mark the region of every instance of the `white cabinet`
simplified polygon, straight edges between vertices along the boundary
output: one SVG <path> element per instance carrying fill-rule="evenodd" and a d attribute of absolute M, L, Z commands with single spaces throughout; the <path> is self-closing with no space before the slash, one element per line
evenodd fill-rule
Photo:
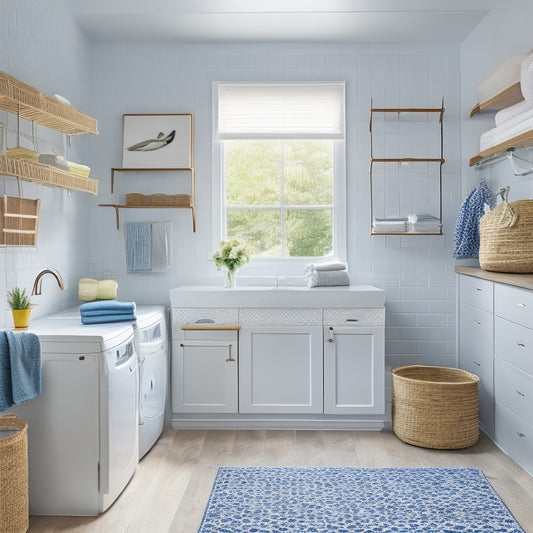
<path fill-rule="evenodd" d="M 322 400 L 322 328 L 318 326 L 243 326 L 240 332 L 239 355 L 239 413 L 321 413 L 323 409 Z"/>
<path fill-rule="evenodd" d="M 524 467 L 530 472 L 533 472 L 533 324 L 533 291 L 503 285 L 495 285 L 495 440 Z"/>
<path fill-rule="evenodd" d="M 176 412 L 197 413 L 236 413 L 238 408 L 238 334 L 236 330 L 201 330 L 185 331 L 182 339 L 173 341 L 172 394 L 172 410 Z"/>
<path fill-rule="evenodd" d="M 480 377 L 479 388 L 479 396 L 480 408 L 479 417 L 481 426 L 490 435 L 494 435 L 494 397 L 493 390 L 494 386 L 493 361 L 493 282 L 468 276 L 459 276 L 459 283 L 459 367 Z"/>
<path fill-rule="evenodd" d="M 324 414 L 367 414 L 384 413 L 384 357 L 382 357 L 383 345 L 383 328 L 377 327 L 330 327 L 324 327 Z"/>
<path fill-rule="evenodd" d="M 466 272 L 472 275 L 459 275 L 459 354 L 461 367 L 480 376 L 480 422 L 496 443 L 523 467 L 531 473 L 533 469 L 533 314 L 533 290 L 529 289 L 532 280 L 527 276 L 494 274 L 467 267 L 458 267 L 458 273 Z M 518 283 L 522 280 L 526 288 L 508 285 L 504 282 Z M 488 279 L 476 278 L 477 273 Z"/>

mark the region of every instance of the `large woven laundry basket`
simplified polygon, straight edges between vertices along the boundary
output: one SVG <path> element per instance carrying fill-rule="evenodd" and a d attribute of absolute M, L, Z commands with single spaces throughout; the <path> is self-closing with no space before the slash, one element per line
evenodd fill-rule
<path fill-rule="evenodd" d="M 397 437 L 407 443 L 426 448 L 443 449 L 457 449 L 469 447 L 476 443 L 479 437 L 479 424 L 478 420 L 479 408 L 478 376 L 461 369 L 431 366 L 413 365 L 392 369 L 392 428 Z"/>
<path fill-rule="evenodd" d="M 525 199 L 509 203 L 505 201 L 494 209 L 481 217 L 479 226 L 480 236 L 479 262 L 482 269 L 488 271 L 511 273 L 533 273 L 533 199 Z"/>
<path fill-rule="evenodd" d="M 28 476 L 28 460 L 27 423 L 13 415 L 0 416 L 0 533 L 25 533 L 29 527 Z"/>

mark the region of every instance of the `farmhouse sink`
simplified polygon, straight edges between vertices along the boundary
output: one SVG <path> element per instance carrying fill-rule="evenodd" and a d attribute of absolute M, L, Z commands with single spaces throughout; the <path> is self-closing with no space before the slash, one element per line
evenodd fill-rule
<path fill-rule="evenodd" d="M 251 286 L 232 288 L 228 288 L 209 286 L 190 286 L 184 285 L 170 290 L 171 307 L 252 307 L 295 308 L 303 307 L 312 308 L 330 308 L 357 307 L 362 308 L 383 307 L 385 299 L 384 290 L 368 285 L 358 285 L 331 287 L 313 287 L 315 288 L 286 286 L 280 287 L 267 287 Z"/>

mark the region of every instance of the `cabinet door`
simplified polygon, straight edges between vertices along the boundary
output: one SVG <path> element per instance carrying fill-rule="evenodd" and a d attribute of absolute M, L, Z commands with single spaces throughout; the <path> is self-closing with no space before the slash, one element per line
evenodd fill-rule
<path fill-rule="evenodd" d="M 494 401 L 493 342 L 493 314 L 489 312 L 461 301 L 460 308 L 459 339 L 459 367 L 480 377 L 479 388 L 480 411 L 479 416 L 481 425 L 490 435 L 494 435 Z"/>
<path fill-rule="evenodd" d="M 384 414 L 384 335 L 382 327 L 324 327 L 324 414 Z"/>
<path fill-rule="evenodd" d="M 240 331 L 239 344 L 239 413 L 322 413 L 322 328 L 318 326 L 243 326 Z"/>
<path fill-rule="evenodd" d="M 236 413 L 238 406 L 237 366 L 238 362 L 236 342 L 198 340 L 187 340 L 173 341 L 172 402 L 172 412 L 199 413 Z"/>

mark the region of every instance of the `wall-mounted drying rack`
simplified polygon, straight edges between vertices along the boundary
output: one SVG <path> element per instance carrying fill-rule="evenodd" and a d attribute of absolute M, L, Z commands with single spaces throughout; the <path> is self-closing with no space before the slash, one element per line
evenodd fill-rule
<path fill-rule="evenodd" d="M 530 161 L 515 154 L 515 148 L 511 147 L 506 150 L 506 153 L 502 154 L 496 154 L 488 158 L 478 162 L 474 166 L 475 170 L 479 170 L 485 167 L 504 160 L 509 160 L 513 169 L 513 174 L 516 176 L 525 176 L 533 173 L 533 163 Z M 516 164 L 516 159 L 527 163 L 531 166 L 528 168 L 521 168 Z"/>

